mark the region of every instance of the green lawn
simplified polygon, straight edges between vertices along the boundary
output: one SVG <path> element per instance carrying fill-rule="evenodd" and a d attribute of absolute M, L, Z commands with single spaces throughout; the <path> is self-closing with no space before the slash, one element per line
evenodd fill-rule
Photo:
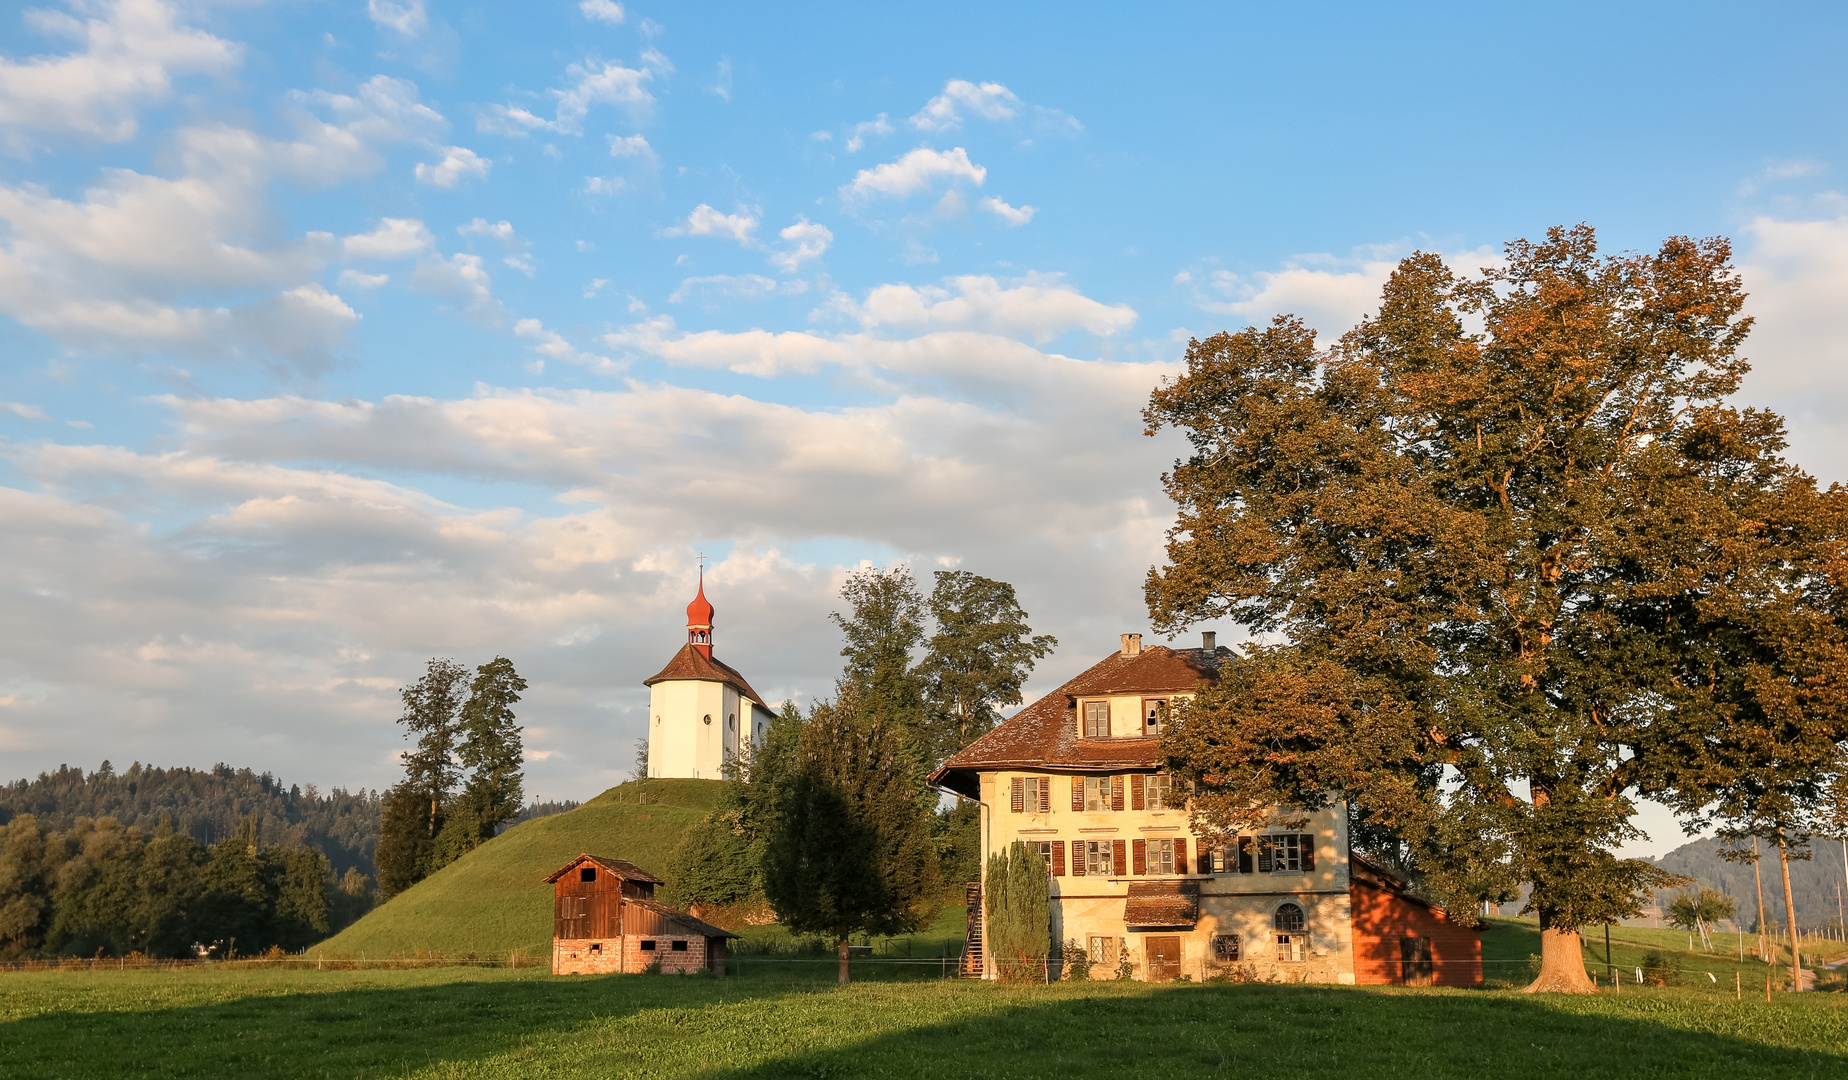
<path fill-rule="evenodd" d="M 803 1076 L 991 1077 L 1180 1076 L 1387 1078 L 1841 1077 L 1848 1074 L 1848 995 L 1779 995 L 1773 1004 L 1683 989 L 1628 990 L 1620 997 L 1538 998 L 1507 992 L 1236 985 L 1164 986 L 1108 982 L 1006 987 L 954 980 L 865 981 L 841 990 L 826 982 L 831 971 L 767 965 L 739 978 L 635 976 L 559 978 L 528 970 L 444 968 L 398 972 L 219 970 L 171 972 L 0 974 L 0 1072 L 10 1079 L 103 1077 L 766 1077 Z"/>

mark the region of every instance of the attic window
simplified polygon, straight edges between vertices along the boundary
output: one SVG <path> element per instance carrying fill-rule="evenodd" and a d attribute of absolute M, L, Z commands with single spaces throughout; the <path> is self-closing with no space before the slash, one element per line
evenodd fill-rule
<path fill-rule="evenodd" d="M 1148 736 L 1154 736 L 1159 734 L 1168 712 L 1169 701 L 1165 698 L 1150 698 L 1143 701 L 1144 723 L 1144 734 Z"/>
<path fill-rule="evenodd" d="M 1110 735 L 1109 720 L 1109 703 L 1105 701 L 1089 701 L 1083 703 L 1083 738 L 1106 738 Z"/>
<path fill-rule="evenodd" d="M 596 880 L 596 870 L 592 867 L 585 867 L 580 869 L 580 882 L 592 882 Z"/>

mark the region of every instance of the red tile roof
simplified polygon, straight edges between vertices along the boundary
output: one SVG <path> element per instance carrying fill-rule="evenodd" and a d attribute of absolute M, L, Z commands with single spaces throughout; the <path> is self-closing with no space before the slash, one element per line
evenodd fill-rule
<path fill-rule="evenodd" d="M 1158 927 L 1192 927 L 1198 922 L 1200 889 L 1198 882 L 1188 881 L 1130 883 L 1126 900 L 1124 921 L 1127 926 Z"/>
<path fill-rule="evenodd" d="M 544 879 L 548 883 L 554 883 L 561 877 L 586 861 L 594 863 L 621 879 L 659 885 L 666 883 L 625 860 L 596 856 L 587 853 L 584 852 Z"/>
<path fill-rule="evenodd" d="M 1174 649 L 1156 645 L 1143 648 L 1138 655 L 1113 654 L 1024 709 L 944 762 L 929 777 L 932 784 L 971 798 L 977 797 L 977 774 L 982 771 L 1006 768 L 1030 768 L 1077 772 L 1105 772 L 1134 768 L 1154 768 L 1160 763 L 1157 738 L 1081 739 L 1078 735 L 1076 700 L 1083 697 L 1133 693 L 1154 694 L 1194 691 L 1216 679 L 1221 664 L 1232 662 L 1232 650 Z"/>
<path fill-rule="evenodd" d="M 728 684 L 749 700 L 769 711 L 768 707 L 740 673 L 721 661 L 707 656 L 691 644 L 686 644 L 659 673 L 644 681 L 644 685 L 652 685 L 657 682 L 675 680 L 713 681 Z"/>

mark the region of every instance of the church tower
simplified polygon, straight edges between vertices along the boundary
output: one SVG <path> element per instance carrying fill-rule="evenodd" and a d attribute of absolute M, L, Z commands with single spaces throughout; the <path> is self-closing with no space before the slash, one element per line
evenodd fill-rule
<path fill-rule="evenodd" d="M 650 778 L 671 777 L 721 779 L 726 759 L 738 756 L 746 744 L 761 739 L 774 715 L 740 673 L 713 656 L 714 607 L 704 596 L 702 571 L 696 596 L 687 608 L 686 642 L 662 671 L 644 682 L 651 690 L 648 741 Z"/>

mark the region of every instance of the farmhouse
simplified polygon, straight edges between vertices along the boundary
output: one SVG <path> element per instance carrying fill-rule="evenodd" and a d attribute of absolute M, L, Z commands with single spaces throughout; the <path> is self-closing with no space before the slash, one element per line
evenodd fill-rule
<path fill-rule="evenodd" d="M 1265 830 L 1210 847 L 1194 836 L 1160 763 L 1158 739 L 1170 706 L 1191 698 L 1237 658 L 1208 633 L 1199 649 L 1143 648 L 1140 634 L 1123 634 L 1120 650 L 1033 704 L 946 761 L 930 777 L 935 787 L 980 801 L 982 861 L 1019 839 L 1037 846 L 1051 873 L 1052 940 L 1077 943 L 1105 973 L 1126 965 L 1135 977 L 1151 981 L 1231 975 L 1296 982 L 1476 985 L 1482 980 L 1480 940 L 1386 871 L 1350 854 L 1344 804 L 1311 813 L 1303 831 Z M 980 885 L 972 883 L 966 974 L 996 977 L 982 947 Z"/>
<path fill-rule="evenodd" d="M 739 936 L 655 901 L 654 890 L 662 881 L 624 860 L 581 854 L 544 880 L 555 888 L 555 921 L 552 970 L 554 974 L 603 974 L 645 971 L 657 967 L 663 973 L 687 973 L 704 968 L 723 976 L 727 940 Z"/>
<path fill-rule="evenodd" d="M 739 756 L 744 743 L 762 737 L 774 715 L 740 673 L 713 656 L 714 608 L 704 595 L 702 573 L 697 594 L 687 609 L 687 641 L 660 672 L 644 682 L 650 689 L 650 724 L 648 736 L 648 777 L 722 779 L 725 760 Z"/>

